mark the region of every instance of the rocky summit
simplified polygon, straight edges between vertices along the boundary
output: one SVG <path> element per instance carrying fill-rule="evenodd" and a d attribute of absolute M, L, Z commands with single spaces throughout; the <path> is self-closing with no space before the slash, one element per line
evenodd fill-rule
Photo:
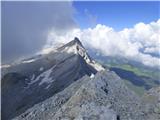
<path fill-rule="evenodd" d="M 123 80 L 114 72 L 106 69 L 96 62 L 88 55 L 87 51 L 82 44 L 78 38 L 76 38 L 68 43 L 46 54 L 42 54 L 26 59 L 14 64 L 9 65 L 6 67 L 2 67 L 2 120 L 70 120 L 159 120 L 160 118 L 159 110 L 160 108 L 156 106 L 156 113 L 155 110 L 155 104 L 151 101 L 147 101 L 145 98 L 150 96 L 154 92 L 158 93 L 158 89 L 152 90 L 142 97 L 138 96 L 125 85 Z M 155 101 L 158 102 L 158 94 L 156 94 Z"/>

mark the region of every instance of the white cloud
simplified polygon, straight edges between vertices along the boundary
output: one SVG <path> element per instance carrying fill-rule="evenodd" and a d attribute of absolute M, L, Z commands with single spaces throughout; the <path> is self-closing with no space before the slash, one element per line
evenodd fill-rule
<path fill-rule="evenodd" d="M 160 60 L 158 57 L 154 57 L 149 54 L 152 53 L 160 54 L 160 49 L 159 51 L 160 43 L 160 19 L 156 22 L 152 22 L 149 24 L 140 23 L 136 24 L 133 28 L 126 28 L 121 31 L 117 32 L 112 28 L 104 25 L 99 24 L 94 28 L 82 29 L 84 30 L 78 29 L 74 29 L 62 35 L 57 35 L 54 31 L 54 30 L 49 32 L 48 39 L 46 46 L 43 48 L 49 48 L 47 47 L 53 46 L 58 43 L 64 43 L 68 42 L 74 38 L 75 36 L 79 37 L 79 38 L 85 46 L 86 47 L 90 47 L 98 50 L 102 53 L 107 56 L 120 56 L 140 62 L 146 65 L 154 67 L 155 66 L 159 66 L 160 64 Z"/>

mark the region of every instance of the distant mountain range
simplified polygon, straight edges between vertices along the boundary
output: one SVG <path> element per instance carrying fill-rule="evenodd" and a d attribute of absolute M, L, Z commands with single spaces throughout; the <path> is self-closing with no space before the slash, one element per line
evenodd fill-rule
<path fill-rule="evenodd" d="M 10 119 L 19 120 L 158 120 L 160 117 L 160 107 L 158 94 L 159 92 L 159 80 L 154 76 L 145 76 L 145 72 L 138 73 L 135 68 L 131 70 L 129 66 L 122 68 L 122 63 L 117 67 L 107 62 L 107 58 L 99 60 L 93 55 L 90 57 L 86 50 L 78 38 L 75 38 L 74 40 L 54 50 L 47 54 L 43 54 L 32 57 L 10 65 L 2 66 L 2 78 L 1 82 L 2 86 L 2 100 L 1 104 L 2 108 L 2 120 L 12 120 Z M 141 97 L 133 90 L 138 86 L 142 86 L 147 92 Z M 134 89 L 130 89 L 131 86 Z"/>

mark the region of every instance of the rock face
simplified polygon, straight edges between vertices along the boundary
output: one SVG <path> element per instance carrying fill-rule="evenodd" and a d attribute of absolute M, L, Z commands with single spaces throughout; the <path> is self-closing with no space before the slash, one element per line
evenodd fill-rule
<path fill-rule="evenodd" d="M 150 117 L 154 120 L 158 120 L 156 114 L 150 114 L 149 109 L 153 107 L 146 108 L 146 101 L 142 101 L 136 94 L 126 87 L 121 78 L 111 71 L 106 70 L 100 65 L 90 58 L 85 49 L 79 40 L 76 37 L 74 40 L 63 46 L 47 54 L 36 56 L 29 59 L 26 59 L 19 63 L 10 66 L 6 68 L 2 68 L 3 75 L 2 82 L 2 120 L 8 120 L 12 119 L 17 120 L 151 120 Z"/>

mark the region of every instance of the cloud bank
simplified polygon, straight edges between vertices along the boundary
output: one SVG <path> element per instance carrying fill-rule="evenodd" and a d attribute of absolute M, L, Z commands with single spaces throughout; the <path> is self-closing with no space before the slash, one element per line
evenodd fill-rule
<path fill-rule="evenodd" d="M 94 28 L 82 29 L 84 30 L 78 29 L 74 29 L 62 35 L 57 35 L 54 31 L 54 30 L 49 32 L 48 35 L 48 40 L 44 48 L 44 49 L 52 47 L 59 43 L 64 43 L 68 42 L 74 38 L 75 36 L 79 37 L 79 38 L 85 46 L 85 47 L 89 48 L 93 48 L 100 52 L 104 55 L 109 56 L 120 56 L 143 63 L 145 65 L 153 67 L 156 67 L 160 65 L 160 48 L 159 50 L 160 44 L 160 18 L 157 22 L 152 22 L 149 24 L 140 23 L 136 24 L 133 28 L 126 28 L 121 31 L 116 32 L 113 28 L 103 25 L 99 24 Z"/>
<path fill-rule="evenodd" d="M 40 2 L 28 1 L 30 2 L 24 1 L 19 2 L 13 1 L 6 1 L 8 2 L 3 1 L 2 4 L 2 35 L 2 63 L 5 63 L 10 62 L 18 58 L 25 57 L 33 54 L 40 50 L 41 50 L 45 43 L 47 38 L 47 34 L 49 30 L 54 29 L 56 30 L 57 34 L 59 33 L 63 33 L 64 31 L 69 30 L 77 26 L 73 18 L 74 11 L 75 11 L 73 7 L 72 2 L 62 1 L 64 2 Z"/>

